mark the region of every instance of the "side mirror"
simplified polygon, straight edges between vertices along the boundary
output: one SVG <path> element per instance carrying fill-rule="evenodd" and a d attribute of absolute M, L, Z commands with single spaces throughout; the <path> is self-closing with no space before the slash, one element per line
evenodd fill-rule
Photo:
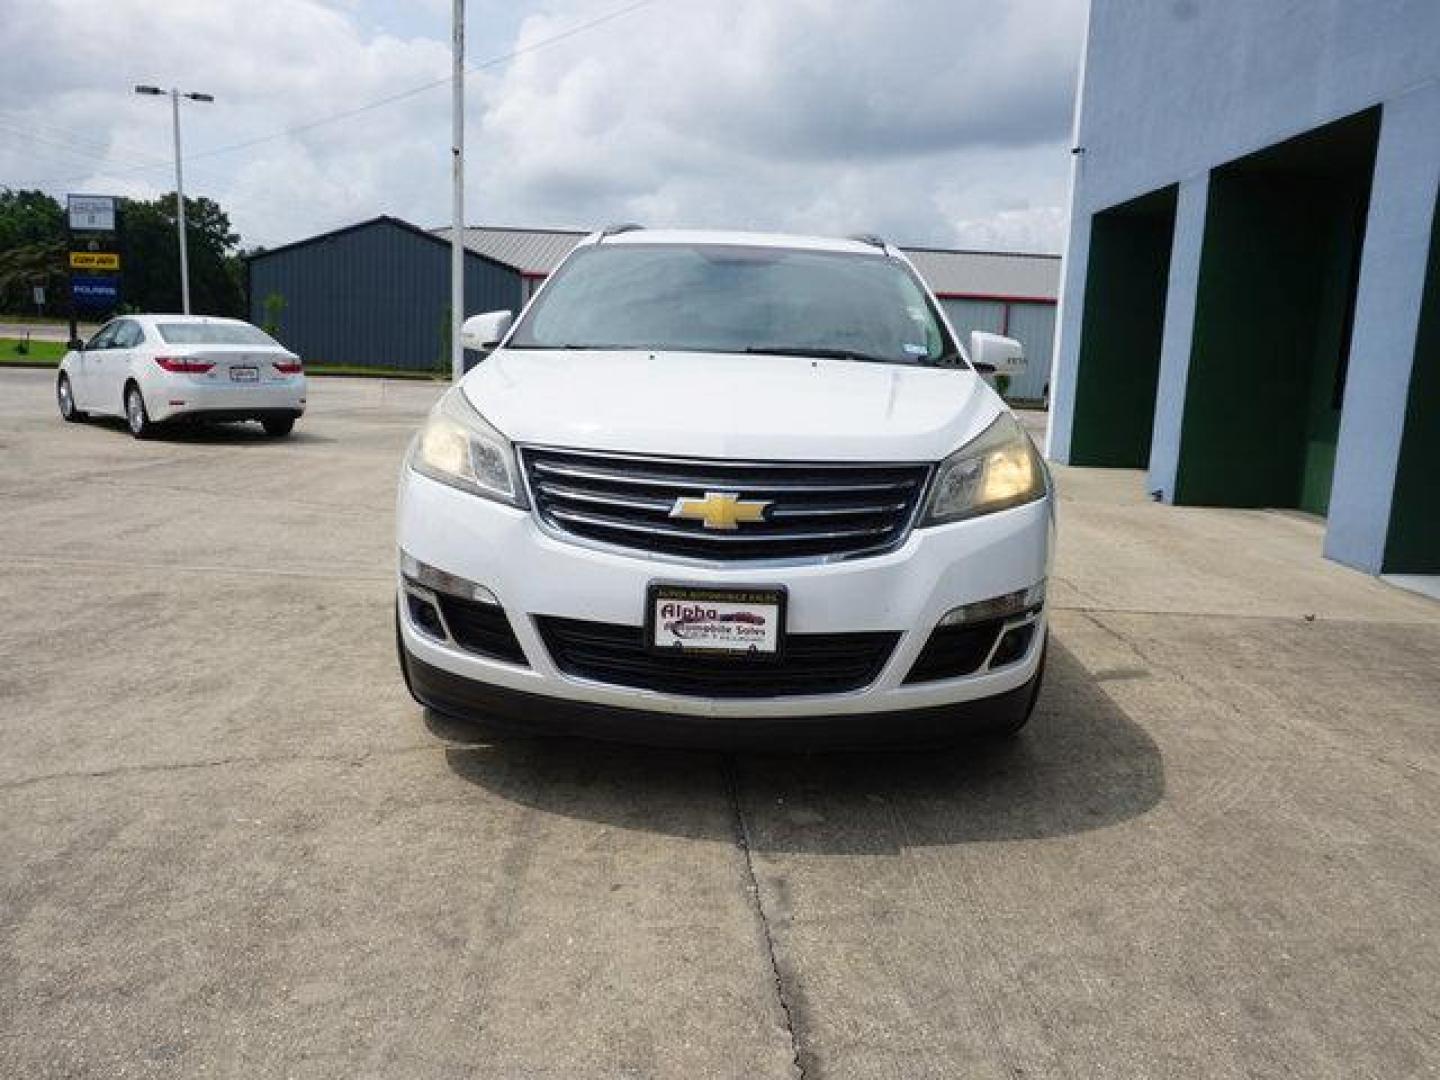
<path fill-rule="evenodd" d="M 71 351 L 84 351 L 85 347 L 85 343 L 80 337 L 74 337 L 69 340 L 66 347 Z"/>
<path fill-rule="evenodd" d="M 1023 346 L 1017 340 L 1000 335 L 981 331 L 975 331 L 970 334 L 969 344 L 970 360 L 975 369 L 983 375 L 995 375 L 1016 376 L 1024 372 L 1026 367 Z"/>
<path fill-rule="evenodd" d="M 461 342 L 464 348 L 476 351 L 489 351 L 496 347 L 509 331 L 513 321 L 513 312 L 504 310 L 475 315 L 465 320 L 461 329 Z"/>

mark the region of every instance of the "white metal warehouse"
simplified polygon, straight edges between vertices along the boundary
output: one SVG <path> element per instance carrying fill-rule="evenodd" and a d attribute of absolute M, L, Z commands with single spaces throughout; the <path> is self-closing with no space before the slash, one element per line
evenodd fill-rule
<path fill-rule="evenodd" d="M 1037 400 L 1045 397 L 1050 373 L 1060 272 L 1059 255 L 993 252 L 921 247 L 903 249 L 942 304 L 951 323 L 962 337 L 976 329 L 1014 336 L 1025 348 L 1028 370 L 1009 385 L 1007 392 L 1012 399 Z M 587 233 L 578 231 L 475 226 L 464 231 L 468 250 L 515 268 L 523 278 L 525 299 Z M 448 241 L 449 227 L 433 230 Z"/>

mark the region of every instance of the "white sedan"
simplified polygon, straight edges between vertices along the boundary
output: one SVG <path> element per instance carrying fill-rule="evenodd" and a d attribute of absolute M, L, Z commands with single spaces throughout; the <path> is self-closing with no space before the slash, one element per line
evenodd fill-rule
<path fill-rule="evenodd" d="M 59 410 L 66 421 L 80 421 L 90 414 L 123 416 L 133 436 L 145 438 L 166 421 L 259 421 L 270 436 L 288 436 L 306 404 L 306 383 L 301 360 L 264 332 L 241 320 L 217 317 L 143 314 L 122 316 L 107 323 L 84 345 L 69 352 L 61 362 L 56 388 Z"/>

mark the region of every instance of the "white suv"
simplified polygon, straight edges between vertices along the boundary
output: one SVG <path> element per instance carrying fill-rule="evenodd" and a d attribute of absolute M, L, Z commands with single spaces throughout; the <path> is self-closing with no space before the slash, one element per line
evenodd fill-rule
<path fill-rule="evenodd" d="M 1032 711 L 1045 660 L 1045 587 L 1055 526 L 1049 474 L 1028 436 L 978 372 L 1018 370 L 1019 344 L 993 335 L 973 334 L 967 360 L 933 297 L 902 254 L 880 241 L 627 229 L 588 236 L 537 294 L 517 323 L 504 311 L 467 320 L 464 343 L 490 355 L 439 401 L 411 446 L 401 477 L 398 504 L 398 647 L 407 684 L 417 700 L 438 712 L 527 730 L 666 741 L 796 738 L 801 744 L 1019 730 Z"/>

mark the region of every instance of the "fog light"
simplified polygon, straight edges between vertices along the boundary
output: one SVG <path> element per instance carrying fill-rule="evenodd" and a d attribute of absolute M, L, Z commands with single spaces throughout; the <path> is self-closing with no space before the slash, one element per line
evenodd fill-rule
<path fill-rule="evenodd" d="M 1013 663 L 1023 658 L 1028 649 L 1034 634 L 1036 624 L 1032 622 L 1012 628 L 1001 638 L 991 662 L 991 668 Z"/>
<path fill-rule="evenodd" d="M 484 586 L 420 562 L 406 552 L 400 551 L 400 563 L 402 575 L 411 582 L 441 593 L 499 607 L 499 602 L 494 593 Z"/>
<path fill-rule="evenodd" d="M 407 591 L 406 596 L 407 607 L 412 621 L 421 631 L 438 640 L 444 641 L 447 637 L 443 622 L 434 604 L 430 600 Z"/>
<path fill-rule="evenodd" d="M 1032 587 L 952 609 L 939 620 L 939 626 L 948 626 L 980 622 L 1038 612 L 1045 599 L 1045 584 L 1043 580 Z"/>

